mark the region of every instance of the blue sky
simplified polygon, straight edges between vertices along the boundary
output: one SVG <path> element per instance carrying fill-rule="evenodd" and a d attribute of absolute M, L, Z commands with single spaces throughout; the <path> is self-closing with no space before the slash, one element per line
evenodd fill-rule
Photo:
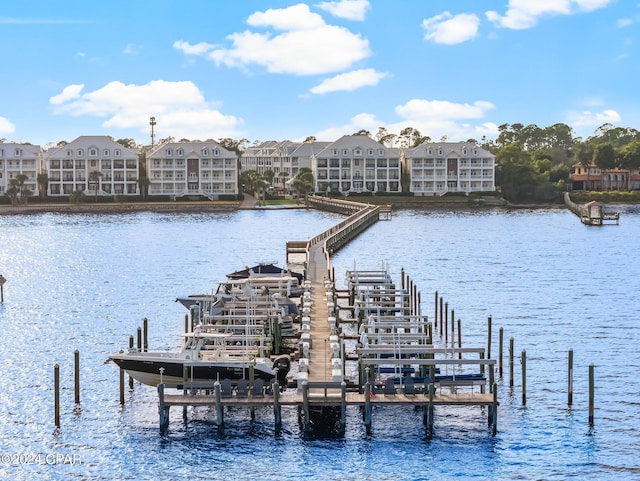
<path fill-rule="evenodd" d="M 75 1 L 26 0 L 0 3 L 0 49 L 3 68 L 0 77 L 0 138 L 43 145 L 86 135 L 109 135 L 149 144 L 149 117 L 156 117 L 156 138 L 197 139 L 302 140 L 311 135 L 330 141 L 365 128 L 375 134 L 380 126 L 393 133 L 410 126 L 437 141 L 444 136 L 451 141 L 497 137 L 498 125 L 517 122 L 545 127 L 561 122 L 572 126 L 576 136 L 588 137 L 603 123 L 640 129 L 640 51 L 640 1 L 630 0 L 343 0 L 300 3 L 294 1 L 148 0 Z"/>

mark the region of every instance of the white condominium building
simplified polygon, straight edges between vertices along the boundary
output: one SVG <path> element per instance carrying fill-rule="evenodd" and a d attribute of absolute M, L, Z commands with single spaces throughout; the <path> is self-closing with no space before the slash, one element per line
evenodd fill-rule
<path fill-rule="evenodd" d="M 462 192 L 466 193 L 495 191 L 495 156 L 488 151 L 481 148 L 476 143 L 462 142 L 442 142 L 438 143 L 424 143 L 414 148 L 406 149 L 403 154 L 403 162 L 411 177 L 411 190 L 415 195 L 426 196 L 440 195 L 450 192 Z"/>
<path fill-rule="evenodd" d="M 238 195 L 238 158 L 235 152 L 227 150 L 215 141 L 169 142 L 158 145 L 148 152 L 146 158 L 148 177 L 150 181 L 149 190 L 149 195 L 163 195 L 172 197 L 191 196 L 206 196 L 211 199 L 218 199 L 223 195 Z"/>
<path fill-rule="evenodd" d="M 75 140 L 61 147 L 49 149 L 45 155 L 49 180 L 49 196 L 67 196 L 76 191 L 81 191 L 91 196 L 137 195 L 139 191 L 138 183 L 139 175 L 138 154 L 137 150 L 126 148 L 108 136 L 80 136 Z"/>
<path fill-rule="evenodd" d="M 42 172 L 42 150 L 40 146 L 28 144 L 14 143 L 0 143 L 0 195 L 4 195 L 11 184 L 11 180 L 21 174 L 27 177 L 24 181 L 23 187 L 31 191 L 32 195 L 38 195 L 37 175 Z"/>
<path fill-rule="evenodd" d="M 316 183 L 315 190 L 320 193 L 331 192 L 352 193 L 371 192 L 380 192 L 397 193 L 401 192 L 401 169 L 400 158 L 398 149 L 386 147 L 378 142 L 365 135 L 353 135 L 342 137 L 329 145 L 313 157 L 314 163 L 313 169 Z"/>

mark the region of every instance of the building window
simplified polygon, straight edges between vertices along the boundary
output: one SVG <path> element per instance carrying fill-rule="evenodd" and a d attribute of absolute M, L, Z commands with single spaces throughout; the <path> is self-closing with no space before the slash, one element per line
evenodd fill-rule
<path fill-rule="evenodd" d="M 171 157 L 173 154 L 172 150 L 170 149 L 166 149 L 165 152 L 166 156 Z"/>
<path fill-rule="evenodd" d="M 216 148 L 213 152 L 213 156 L 218 157 L 219 155 L 219 150 L 217 149 Z"/>
<path fill-rule="evenodd" d="M 16 148 L 15 151 L 15 155 L 16 157 L 20 157 L 22 152 L 22 149 L 18 148 Z"/>
<path fill-rule="evenodd" d="M 180 149 L 177 149 L 176 154 L 178 156 L 183 156 L 184 154 L 184 152 L 182 148 L 178 148 Z"/>
<path fill-rule="evenodd" d="M 83 156 L 83 149 L 77 149 L 77 156 L 79 157 Z"/>
<path fill-rule="evenodd" d="M 109 151 L 108 149 L 104 149 L 103 154 L 104 157 L 108 157 L 109 155 Z"/>
<path fill-rule="evenodd" d="M 70 157 L 72 156 L 72 150 L 67 150 L 66 153 L 67 156 Z"/>
<path fill-rule="evenodd" d="M 117 157 L 121 156 L 121 151 L 120 149 L 117 149 L 114 151 L 114 155 Z"/>
<path fill-rule="evenodd" d="M 204 148 L 202 150 L 202 156 L 204 157 L 208 157 L 208 149 Z"/>
<path fill-rule="evenodd" d="M 90 148 L 89 151 L 89 156 L 94 157 L 98 155 L 98 149 L 96 148 Z"/>

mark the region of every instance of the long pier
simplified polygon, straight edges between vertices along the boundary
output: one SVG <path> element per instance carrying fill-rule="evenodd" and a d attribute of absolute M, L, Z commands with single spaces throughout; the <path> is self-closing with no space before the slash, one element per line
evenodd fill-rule
<path fill-rule="evenodd" d="M 337 418 L 341 428 L 345 427 L 347 406 L 357 406 L 363 409 L 366 429 L 371 431 L 373 406 L 416 406 L 422 408 L 424 424 L 431 430 L 434 422 L 434 405 L 488 406 L 488 422 L 495 434 L 497 425 L 497 387 L 493 381 L 494 359 L 484 359 L 484 348 L 462 348 L 434 347 L 432 340 L 432 327 L 425 316 L 420 315 L 419 294 L 411 283 L 405 288 L 404 271 L 401 289 L 397 289 L 386 271 L 355 271 L 347 273 L 349 283 L 348 306 L 338 304 L 346 299 L 335 289 L 331 255 L 380 219 L 391 219 L 388 206 L 375 206 L 346 201 L 310 196 L 307 203 L 312 207 L 348 215 L 345 220 L 307 241 L 287 241 L 287 264 L 300 264 L 305 270 L 301 308 L 298 371 L 292 387 L 284 390 L 275 382 L 265 388 L 249 379 L 250 388 L 247 392 L 225 388 L 220 381 L 185 388 L 185 394 L 166 394 L 162 384 L 158 386 L 161 433 L 168 429 L 170 408 L 174 406 L 215 406 L 218 426 L 224 426 L 224 407 L 247 407 L 254 417 L 256 406 L 273 407 L 276 431 L 281 427 L 281 407 L 287 406 L 297 407 L 299 419 L 306 429 L 319 428 Z M 345 376 L 345 336 L 341 329 L 341 324 L 355 323 L 360 343 L 357 352 L 359 374 L 357 382 Z M 480 372 L 462 374 L 460 369 L 476 366 Z M 489 394 L 485 392 L 486 385 L 485 368 L 490 369 Z M 343 320 L 340 314 L 345 309 L 354 316 Z M 415 372 L 421 375 L 405 377 L 403 372 Z M 479 357 L 462 359 L 462 354 L 473 354 Z M 480 386 L 480 392 L 475 391 L 474 386 Z"/>

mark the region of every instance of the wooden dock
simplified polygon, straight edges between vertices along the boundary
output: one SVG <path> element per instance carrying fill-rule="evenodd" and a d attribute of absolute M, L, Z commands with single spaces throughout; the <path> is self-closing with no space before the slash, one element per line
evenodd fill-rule
<path fill-rule="evenodd" d="M 572 201 L 568 193 L 564 193 L 564 199 L 565 205 L 575 214 L 580 218 L 582 223 L 589 226 L 601 226 L 614 223 L 617 225 L 619 224 L 620 213 L 618 212 L 607 211 L 604 205 L 598 202 L 594 201 L 584 204 L 578 204 Z"/>
<path fill-rule="evenodd" d="M 217 381 L 205 386 L 193 386 L 182 394 L 165 393 L 164 385 L 158 386 L 161 432 L 168 430 L 170 408 L 176 406 L 198 406 L 215 407 L 219 427 L 224 426 L 224 409 L 228 407 L 246 407 L 253 413 L 258 406 L 273 407 L 276 431 L 281 428 L 281 406 L 296 406 L 300 420 L 306 429 L 320 426 L 328 418 L 339 418 L 341 427 L 346 423 L 346 407 L 355 406 L 364 409 L 364 421 L 367 431 L 371 430 L 373 406 L 416 406 L 422 408 L 424 424 L 432 430 L 434 418 L 434 406 L 443 405 L 471 406 L 488 406 L 488 422 L 495 434 L 497 423 L 497 387 L 493 381 L 494 359 L 484 359 L 484 348 L 464 348 L 434 347 L 432 343 L 432 327 L 426 317 L 420 314 L 419 293 L 407 277 L 406 287 L 403 271 L 402 287 L 398 290 L 387 271 L 353 271 L 347 273 L 349 287 L 348 308 L 355 316 L 348 320 L 359 324 L 360 346 L 357 351 L 359 370 L 358 381 L 345 378 L 345 353 L 338 299 L 346 300 L 335 289 L 331 255 L 380 219 L 380 207 L 312 196 L 310 204 L 317 208 L 342 212 L 350 217 L 308 241 L 292 241 L 287 243 L 287 262 L 302 261 L 305 272 L 301 305 L 298 370 L 293 381 L 283 390 L 277 383 L 255 391 L 251 378 L 249 393 L 227 388 L 223 394 L 221 382 Z M 418 372 L 421 377 L 404 377 L 403 372 Z M 476 368 L 477 373 L 462 374 L 462 369 Z M 384 209 L 383 219 L 390 219 L 390 212 Z M 479 357 L 462 359 L 463 354 L 472 354 Z M 489 369 L 489 383 L 484 375 L 485 368 Z"/>

